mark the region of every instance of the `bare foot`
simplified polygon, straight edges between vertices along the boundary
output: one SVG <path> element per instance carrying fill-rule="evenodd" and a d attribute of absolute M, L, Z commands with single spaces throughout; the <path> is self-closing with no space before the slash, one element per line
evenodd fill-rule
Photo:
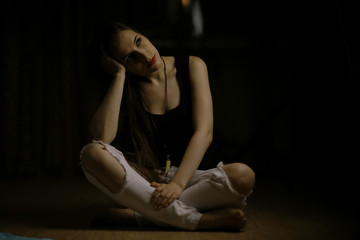
<path fill-rule="evenodd" d="M 94 215 L 93 219 L 91 224 L 94 226 L 109 227 L 133 226 L 137 225 L 135 218 L 134 211 L 130 209 L 114 208 L 107 208 L 109 209 L 104 209 Z"/>
<path fill-rule="evenodd" d="M 209 230 L 213 229 L 214 230 L 218 230 L 222 229 L 225 230 L 238 231 L 242 229 L 246 224 L 247 220 L 242 210 L 238 209 L 228 208 L 224 208 L 226 209 L 221 209 L 205 213 L 200 219 L 199 224 L 198 222 L 197 229 L 199 230 L 203 230 L 207 229 Z"/>

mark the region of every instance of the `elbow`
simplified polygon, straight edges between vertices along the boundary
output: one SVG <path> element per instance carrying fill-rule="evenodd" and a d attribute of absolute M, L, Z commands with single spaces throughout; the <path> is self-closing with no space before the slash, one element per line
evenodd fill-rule
<path fill-rule="evenodd" d="M 211 131 L 206 130 L 202 129 L 204 130 L 199 130 L 195 131 L 194 135 L 193 136 L 194 141 L 201 142 L 202 146 L 206 147 L 207 148 L 211 145 L 213 138 L 213 132 Z"/>
<path fill-rule="evenodd" d="M 206 147 L 209 147 L 211 144 L 213 140 L 213 130 L 211 128 L 207 129 L 208 128 L 202 128 L 204 129 L 199 129 L 195 132 L 195 136 L 196 134 L 200 140 L 201 138 L 201 140 Z"/>

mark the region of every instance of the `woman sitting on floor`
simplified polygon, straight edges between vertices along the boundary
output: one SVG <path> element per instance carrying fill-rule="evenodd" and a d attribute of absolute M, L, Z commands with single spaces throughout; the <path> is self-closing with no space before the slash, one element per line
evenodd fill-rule
<path fill-rule="evenodd" d="M 126 209 L 117 209 L 118 215 L 140 225 L 149 221 L 160 226 L 170 226 L 188 230 L 215 229 L 239 230 L 245 226 L 246 219 L 242 210 L 247 197 L 254 187 L 255 174 L 247 165 L 240 163 L 224 164 L 220 161 L 216 168 L 205 170 L 197 170 L 212 140 L 213 128 L 213 117 L 212 100 L 206 63 L 200 58 L 193 56 L 161 56 L 158 51 L 144 35 L 118 22 L 112 22 L 101 27 L 94 39 L 99 60 L 104 71 L 111 77 L 110 81 L 98 79 L 108 89 L 91 122 L 91 133 L 94 140 L 85 146 L 81 153 L 82 168 L 88 180 L 108 196 Z"/>

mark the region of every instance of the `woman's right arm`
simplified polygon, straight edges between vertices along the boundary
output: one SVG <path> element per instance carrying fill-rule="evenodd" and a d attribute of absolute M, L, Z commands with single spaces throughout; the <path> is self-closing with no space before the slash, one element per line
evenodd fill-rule
<path fill-rule="evenodd" d="M 122 99 L 125 80 L 125 67 L 119 63 L 107 56 L 103 56 L 103 66 L 107 72 L 112 74 L 114 76 L 111 84 L 105 96 L 100 105 L 96 111 L 92 119 L 90 126 L 90 132 L 95 140 L 99 140 L 105 143 L 111 143 L 114 139 L 117 133 L 121 101 Z"/>

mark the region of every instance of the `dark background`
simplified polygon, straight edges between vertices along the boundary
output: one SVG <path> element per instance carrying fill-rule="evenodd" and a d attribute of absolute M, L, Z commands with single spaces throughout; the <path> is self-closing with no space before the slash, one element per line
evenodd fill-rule
<path fill-rule="evenodd" d="M 290 192 L 302 183 L 337 196 L 347 195 L 350 201 L 354 201 L 358 184 L 359 134 L 357 113 L 359 109 L 359 40 L 357 36 L 359 17 L 352 2 L 340 1 L 315 1 L 311 2 L 271 1 L 201 1 L 204 24 L 204 34 L 198 38 L 191 34 L 190 14 L 176 0 L 98 1 L 71 0 L 59 1 L 4 1 L 1 11 L 1 140 L 0 177 L 20 178 L 37 177 L 53 177 L 62 178 L 83 177 L 79 164 L 79 151 L 90 140 L 88 125 L 96 103 L 96 89 L 92 88 L 86 76 L 85 52 L 97 23 L 107 19 L 116 19 L 145 32 L 163 55 L 185 52 L 202 57 L 207 62 L 214 103 L 215 133 L 213 148 L 209 153 L 210 163 L 221 160 L 225 162 L 243 161 L 255 169 L 259 180 L 267 177 L 288 182 Z"/>

